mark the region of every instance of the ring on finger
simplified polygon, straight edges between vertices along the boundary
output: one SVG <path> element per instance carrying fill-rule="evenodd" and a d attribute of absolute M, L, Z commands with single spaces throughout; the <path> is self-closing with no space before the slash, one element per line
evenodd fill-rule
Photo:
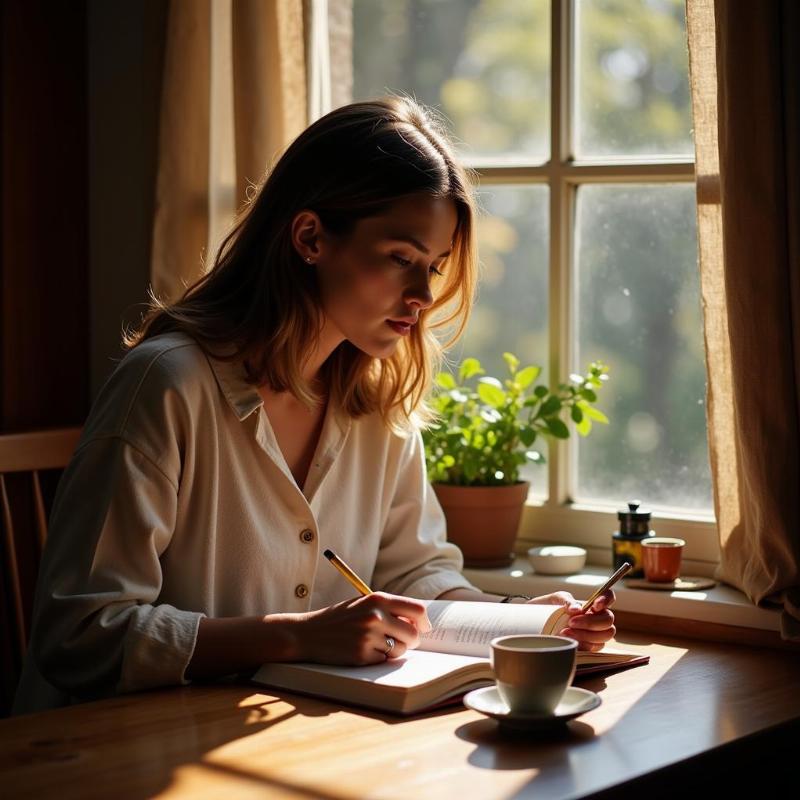
<path fill-rule="evenodd" d="M 383 652 L 387 659 L 392 651 L 396 644 L 395 639 L 390 636 L 385 636 L 386 649 Z"/>

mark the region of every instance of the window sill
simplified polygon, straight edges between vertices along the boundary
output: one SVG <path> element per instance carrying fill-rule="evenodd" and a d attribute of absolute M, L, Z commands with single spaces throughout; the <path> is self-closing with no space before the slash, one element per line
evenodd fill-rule
<path fill-rule="evenodd" d="M 587 549 L 590 563 L 600 565 L 611 564 L 611 533 L 619 528 L 617 512 L 607 507 L 576 504 L 538 503 L 530 498 L 524 507 L 516 550 L 523 556 L 528 547 L 550 544 L 566 544 L 579 546 Z M 720 559 L 719 538 L 715 522 L 712 517 L 688 516 L 660 511 L 654 514 L 651 524 L 657 535 L 682 538 L 687 542 L 683 562 L 688 574 L 711 577 Z"/>
<path fill-rule="evenodd" d="M 718 583 L 714 588 L 701 591 L 659 591 L 628 588 L 623 581 L 614 587 L 617 599 L 614 608 L 620 629 L 659 631 L 714 640 L 735 641 L 763 646 L 783 647 L 780 637 L 780 610 L 756 607 L 738 589 Z M 463 569 L 465 577 L 482 590 L 500 594 L 524 594 L 537 596 L 557 591 L 569 591 L 579 599 L 584 599 L 608 577 L 609 567 L 588 565 L 577 575 L 543 575 L 534 573 L 525 558 L 517 558 L 511 566 L 498 569 Z"/>

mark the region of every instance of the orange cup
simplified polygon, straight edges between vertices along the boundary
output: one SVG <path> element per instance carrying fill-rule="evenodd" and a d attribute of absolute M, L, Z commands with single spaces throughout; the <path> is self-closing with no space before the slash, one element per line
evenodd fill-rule
<path fill-rule="evenodd" d="M 651 582 L 670 582 L 679 578 L 682 554 L 685 543 L 683 539 L 667 537 L 653 537 L 641 541 L 643 569 L 646 579 Z"/>

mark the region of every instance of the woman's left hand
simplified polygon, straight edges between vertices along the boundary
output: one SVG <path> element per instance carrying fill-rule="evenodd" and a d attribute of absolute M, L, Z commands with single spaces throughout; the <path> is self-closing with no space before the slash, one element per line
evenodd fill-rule
<path fill-rule="evenodd" d="M 587 613 L 581 613 L 582 605 L 568 592 L 562 591 L 532 599 L 529 603 L 560 605 L 564 607 L 569 615 L 569 626 L 559 631 L 558 635 L 570 637 L 578 641 L 580 650 L 599 651 L 605 643 L 614 637 L 616 630 L 614 623 L 614 613 L 609 609 L 615 600 L 614 590 L 609 589 L 595 600 Z"/>

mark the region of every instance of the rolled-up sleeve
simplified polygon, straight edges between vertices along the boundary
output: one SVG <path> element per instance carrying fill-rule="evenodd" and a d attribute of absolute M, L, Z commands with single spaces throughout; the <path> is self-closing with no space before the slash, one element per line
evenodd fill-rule
<path fill-rule="evenodd" d="M 52 685 L 74 697 L 84 699 L 163 685 L 187 683 L 184 674 L 192 654 L 202 613 L 178 609 L 166 604 L 154 605 L 162 587 L 161 557 L 172 539 L 177 511 L 177 486 L 150 457 L 121 436 L 107 436 L 83 442 L 63 476 L 50 521 L 48 543 L 43 560 L 36 599 L 31 652 L 41 675 Z"/>
<path fill-rule="evenodd" d="M 463 559 L 460 550 L 446 539 L 446 525 L 443 512 L 427 479 L 424 458 L 424 447 L 420 433 L 415 431 L 406 440 L 397 476 L 397 480 L 384 528 L 373 579 L 374 586 L 388 592 L 424 599 L 432 599 L 451 589 L 458 588 L 475 589 L 461 573 Z"/>

